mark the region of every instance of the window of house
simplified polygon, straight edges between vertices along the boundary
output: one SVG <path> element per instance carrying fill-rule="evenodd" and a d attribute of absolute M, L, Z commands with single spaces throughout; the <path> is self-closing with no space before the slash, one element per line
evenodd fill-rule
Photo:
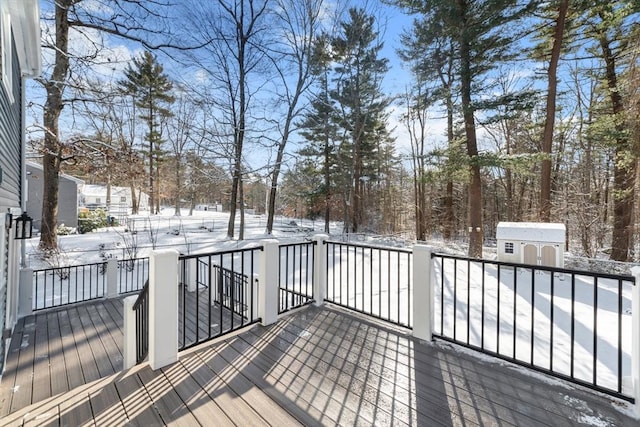
<path fill-rule="evenodd" d="M 512 242 L 505 242 L 505 253 L 508 254 L 513 254 L 514 252 L 514 243 Z"/>
<path fill-rule="evenodd" d="M 12 70 L 12 49 L 11 26 L 11 21 L 9 12 L 7 9 L 6 2 L 3 2 L 0 8 L 0 66 L 1 70 L 0 77 L 1 78 L 10 102 L 14 102 L 13 93 L 13 84 L 12 79 L 13 75 Z"/>
<path fill-rule="evenodd" d="M 127 201 L 127 200 L 126 196 L 121 196 L 120 201 L 122 203 L 126 203 Z"/>
<path fill-rule="evenodd" d="M 96 204 L 100 204 L 101 203 L 101 199 L 100 197 L 96 197 L 95 202 Z"/>

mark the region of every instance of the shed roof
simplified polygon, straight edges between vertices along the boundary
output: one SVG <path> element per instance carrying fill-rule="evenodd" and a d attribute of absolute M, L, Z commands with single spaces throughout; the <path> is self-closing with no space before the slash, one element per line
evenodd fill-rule
<path fill-rule="evenodd" d="M 533 242 L 541 242 L 564 243 L 566 236 L 566 229 L 564 224 L 560 223 L 515 222 L 501 222 L 497 224 L 496 237 L 499 240 L 528 241 Z"/>

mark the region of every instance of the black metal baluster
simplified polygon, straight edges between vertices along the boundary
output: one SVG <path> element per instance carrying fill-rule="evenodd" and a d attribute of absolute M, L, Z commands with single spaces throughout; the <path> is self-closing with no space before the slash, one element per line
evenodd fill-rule
<path fill-rule="evenodd" d="M 571 338 L 570 353 L 570 377 L 573 378 L 574 376 L 575 354 L 575 274 L 571 273 L 571 317 L 570 334 Z"/>
<path fill-rule="evenodd" d="M 594 302 L 593 317 L 594 321 L 593 334 L 593 385 L 597 385 L 597 370 L 598 348 L 597 344 L 598 336 L 598 323 L 597 319 L 598 303 L 598 277 L 594 277 L 594 291 L 593 298 Z"/>
<path fill-rule="evenodd" d="M 550 331 L 550 348 L 549 352 L 550 356 L 550 364 L 549 370 L 553 372 L 554 347 L 554 326 L 555 318 L 554 320 L 555 312 L 555 276 L 552 271 L 549 271 L 550 277 Z"/>
<path fill-rule="evenodd" d="M 618 376 L 617 389 L 618 393 L 622 393 L 622 327 L 623 303 L 622 293 L 623 289 L 622 284 L 622 279 L 618 279 L 618 345 L 617 363 L 618 365 Z"/>
<path fill-rule="evenodd" d="M 534 362 L 534 356 L 535 350 L 534 346 L 535 342 L 535 321 L 534 317 L 535 309 L 535 268 L 531 268 L 531 325 L 530 348 L 530 362 L 533 366 Z"/>

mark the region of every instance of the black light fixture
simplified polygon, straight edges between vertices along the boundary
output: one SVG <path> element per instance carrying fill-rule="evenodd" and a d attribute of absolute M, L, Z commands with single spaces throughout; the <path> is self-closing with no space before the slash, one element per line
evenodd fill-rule
<path fill-rule="evenodd" d="M 16 240 L 22 240 L 31 238 L 32 236 L 33 219 L 24 211 L 20 216 L 15 219 L 16 226 L 15 237 Z"/>

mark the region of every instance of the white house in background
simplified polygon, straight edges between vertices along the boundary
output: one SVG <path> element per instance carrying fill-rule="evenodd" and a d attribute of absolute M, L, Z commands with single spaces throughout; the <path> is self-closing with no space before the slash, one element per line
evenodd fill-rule
<path fill-rule="evenodd" d="M 91 210 L 101 208 L 106 210 L 107 204 L 107 185 L 85 184 L 79 187 L 79 203 L 81 207 L 85 207 Z M 123 211 L 130 212 L 133 205 L 131 195 L 131 191 L 130 187 L 111 186 L 111 195 L 110 212 L 115 213 Z M 140 210 L 148 210 L 149 206 L 149 196 L 143 192 L 139 192 L 137 195 Z"/>
<path fill-rule="evenodd" d="M 500 222 L 497 226 L 496 235 L 499 261 L 558 267 L 564 267 L 564 248 L 566 237 L 566 229 L 564 224 L 556 223 L 512 222 Z"/>

